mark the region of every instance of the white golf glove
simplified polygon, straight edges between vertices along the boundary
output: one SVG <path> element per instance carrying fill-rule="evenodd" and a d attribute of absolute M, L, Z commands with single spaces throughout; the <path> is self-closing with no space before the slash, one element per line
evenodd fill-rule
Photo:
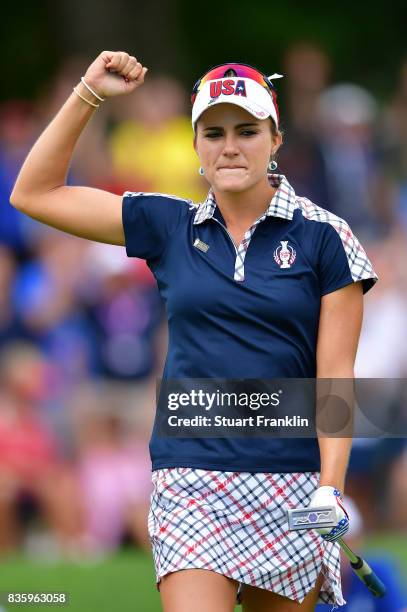
<path fill-rule="evenodd" d="M 314 493 L 308 508 L 315 508 L 323 506 L 330 506 L 334 508 L 336 512 L 337 525 L 332 528 L 330 527 L 323 527 L 316 529 L 323 539 L 330 542 L 334 542 L 345 535 L 349 528 L 349 517 L 344 507 L 340 492 L 335 487 L 329 486 L 320 486 Z"/>

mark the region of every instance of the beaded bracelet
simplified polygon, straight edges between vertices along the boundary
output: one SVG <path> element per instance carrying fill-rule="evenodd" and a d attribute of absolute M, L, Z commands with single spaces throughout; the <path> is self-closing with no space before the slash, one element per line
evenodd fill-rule
<path fill-rule="evenodd" d="M 82 100 L 86 102 L 90 105 L 96 108 L 99 108 L 100 104 L 98 104 L 94 103 L 89 100 L 88 100 L 77 91 L 76 87 L 74 87 L 73 90 Z"/>
<path fill-rule="evenodd" d="M 105 98 L 100 97 L 86 82 L 83 76 L 81 77 L 81 81 L 88 90 L 100 101 L 105 101 Z"/>

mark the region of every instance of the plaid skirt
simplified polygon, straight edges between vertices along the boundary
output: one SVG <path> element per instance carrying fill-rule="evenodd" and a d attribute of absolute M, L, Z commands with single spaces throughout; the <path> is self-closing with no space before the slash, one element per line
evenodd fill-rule
<path fill-rule="evenodd" d="M 216 471 L 183 467 L 159 469 L 152 472 L 153 488 L 148 524 L 155 568 L 157 588 L 162 577 L 171 572 L 184 569 L 200 568 L 214 571 L 239 582 L 238 603 L 246 584 L 272 591 L 300 603 L 314 586 L 321 571 L 324 578 L 318 602 L 343 606 L 340 572 L 340 548 L 338 544 L 326 542 L 313 530 L 289 532 L 286 513 L 288 509 L 308 505 L 312 494 L 318 486 L 319 472 L 295 473 L 261 473 Z"/>

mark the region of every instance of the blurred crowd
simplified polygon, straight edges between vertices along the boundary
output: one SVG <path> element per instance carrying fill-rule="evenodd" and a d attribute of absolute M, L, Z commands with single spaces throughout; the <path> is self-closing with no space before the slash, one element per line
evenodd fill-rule
<path fill-rule="evenodd" d="M 9 204 L 9 196 L 21 164 L 32 144 L 72 91 L 91 60 L 77 57 L 68 59 L 37 100 L 9 100 L 0 107 L 0 554 L 20 550 L 78 558 L 104 554 L 129 541 L 147 549 L 146 518 L 150 492 L 150 468 L 147 444 L 154 415 L 156 377 L 160 375 L 166 344 L 165 313 L 151 274 L 144 261 L 127 258 L 123 248 L 89 242 L 51 229 L 25 216 Z M 395 89 L 382 101 L 357 83 L 334 83 L 332 61 L 319 47 L 300 42 L 287 50 L 281 70 L 286 77 L 278 83 L 284 140 L 278 159 L 278 172 L 285 174 L 297 192 L 345 219 L 365 247 L 381 280 L 366 297 L 364 323 L 356 364 L 356 377 L 407 378 L 407 133 L 407 59 L 395 74 Z M 95 114 L 79 140 L 67 179 L 70 185 L 88 185 L 121 194 L 127 190 L 171 193 L 198 201 L 204 200 L 208 187 L 198 173 L 199 162 L 193 150 L 188 91 L 169 75 L 149 75 L 145 84 L 133 95 L 108 100 Z M 363 439 L 355 440 L 347 488 L 361 510 L 367 531 L 387 529 L 407 530 L 407 452 L 403 439 Z"/>

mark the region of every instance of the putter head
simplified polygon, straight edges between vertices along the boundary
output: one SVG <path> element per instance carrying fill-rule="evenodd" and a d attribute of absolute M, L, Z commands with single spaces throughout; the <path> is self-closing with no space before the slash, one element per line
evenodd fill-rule
<path fill-rule="evenodd" d="M 336 509 L 331 506 L 320 506 L 322 507 L 310 508 L 304 508 L 290 509 L 287 513 L 288 517 L 289 529 L 294 530 L 313 529 L 325 527 L 335 527 L 337 523 Z"/>

